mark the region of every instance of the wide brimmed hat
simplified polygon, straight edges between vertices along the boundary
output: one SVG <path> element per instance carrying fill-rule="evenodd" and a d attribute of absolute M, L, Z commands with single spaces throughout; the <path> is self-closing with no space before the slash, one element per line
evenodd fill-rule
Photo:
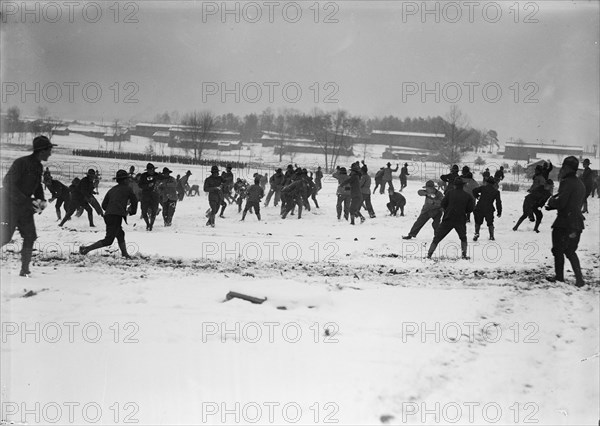
<path fill-rule="evenodd" d="M 462 179 L 459 177 L 453 181 L 453 184 L 456 186 L 464 186 L 466 182 Z"/>
<path fill-rule="evenodd" d="M 49 139 L 45 136 L 38 136 L 33 139 L 33 150 L 34 152 L 44 150 L 58 145 L 56 145 L 51 143 Z"/>
<path fill-rule="evenodd" d="M 578 171 L 577 170 L 579 166 L 579 160 L 574 156 L 569 156 L 564 159 L 562 165 L 563 167 L 567 166 L 575 171 Z"/>
<path fill-rule="evenodd" d="M 129 173 L 126 171 L 121 169 L 116 172 L 116 176 L 111 179 L 116 180 L 118 180 L 117 181 L 130 178 L 129 177 Z"/>

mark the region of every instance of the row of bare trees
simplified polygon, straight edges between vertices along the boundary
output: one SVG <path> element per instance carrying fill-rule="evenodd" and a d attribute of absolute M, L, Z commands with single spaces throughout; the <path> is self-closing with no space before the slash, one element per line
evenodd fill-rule
<path fill-rule="evenodd" d="M 380 118 L 368 118 L 352 115 L 346 110 L 327 112 L 315 108 L 307 114 L 291 108 L 279 110 L 276 115 L 270 107 L 258 114 L 248 114 L 242 118 L 230 113 L 217 116 L 209 111 L 193 111 L 180 117 L 179 111 L 165 112 L 156 116 L 154 121 L 158 123 L 171 124 L 180 124 L 188 127 L 180 146 L 188 151 L 193 150 L 194 159 L 200 159 L 207 144 L 215 139 L 215 129 L 240 132 L 242 142 L 257 142 L 265 131 L 277 133 L 279 158 L 281 162 L 288 142 L 299 138 L 306 139 L 317 145 L 322 153 L 326 171 L 332 170 L 337 165 L 339 158 L 353 148 L 362 146 L 366 157 L 368 139 L 372 129 L 385 130 L 445 134 L 444 141 L 435 146 L 423 146 L 438 152 L 439 160 L 447 164 L 459 163 L 465 150 L 490 150 L 498 144 L 498 134 L 493 130 L 479 130 L 470 126 L 469 118 L 454 104 L 444 117 L 410 118 L 401 119 L 391 116 Z M 51 118 L 46 107 L 38 107 L 37 113 L 39 120 L 37 125 L 42 127 L 34 131 L 52 136 L 52 131 L 63 123 L 59 120 Z M 19 118 L 19 111 L 17 107 L 11 107 L 7 112 L 4 125 L 4 132 L 21 132 L 23 125 Z M 115 120 L 115 133 L 119 126 Z"/>

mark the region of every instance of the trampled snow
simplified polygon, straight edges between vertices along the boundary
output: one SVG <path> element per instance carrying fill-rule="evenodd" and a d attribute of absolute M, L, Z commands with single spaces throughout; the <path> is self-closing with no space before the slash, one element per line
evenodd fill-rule
<path fill-rule="evenodd" d="M 544 276 L 553 274 L 550 231 L 556 212 L 546 212 L 538 235 L 527 220 L 516 233 L 511 230 L 520 214 L 524 192 L 503 192 L 504 213 L 496 222 L 496 241 L 489 241 L 485 224 L 479 242 L 473 243 L 473 223 L 468 225 L 470 260 L 460 260 L 458 236 L 451 232 L 430 261 L 423 258 L 434 233 L 429 222 L 414 240 L 402 240 L 421 210 L 422 199 L 415 193 L 425 182 L 408 180 L 406 217 L 390 217 L 386 210 L 387 195 L 372 195 L 377 217 L 355 227 L 335 216 L 335 182 L 327 178 L 318 197 L 320 208 L 281 220 L 278 207 L 262 207 L 262 222 L 250 213 L 242 223 L 236 206 L 229 206 L 214 228 L 205 227 L 206 196 L 188 197 L 178 204 L 172 227 L 165 229 L 159 216 L 151 233 L 137 214 L 124 227 L 133 260 L 122 259 L 116 246 L 81 256 L 77 247 L 104 238 L 104 221 L 96 216 L 96 228 L 89 228 L 85 214 L 58 228 L 53 203 L 36 220 L 38 234 L 31 278 L 18 277 L 20 236 L 2 249 L 2 394 L 4 422 L 50 423 L 60 414 L 58 424 L 110 424 L 136 420 L 141 424 L 318 424 L 331 422 L 369 424 L 524 424 L 537 420 L 542 424 L 594 424 L 598 421 L 599 381 L 599 202 L 593 197 L 578 251 L 588 286 L 577 289 L 567 260 L 565 284 L 548 283 Z M 115 171 L 112 160 L 76 158 L 57 153 L 48 162 L 49 167 L 94 160 L 103 171 L 99 200 L 112 184 L 108 179 Z M 207 168 L 169 165 L 176 175 L 192 171 L 191 184 L 202 184 Z M 231 290 L 267 300 L 262 305 L 225 297 Z M 28 290 L 37 294 L 22 298 Z"/>

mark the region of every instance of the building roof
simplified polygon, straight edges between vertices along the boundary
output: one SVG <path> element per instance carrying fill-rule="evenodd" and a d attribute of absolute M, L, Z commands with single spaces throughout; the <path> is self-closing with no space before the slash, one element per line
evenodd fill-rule
<path fill-rule="evenodd" d="M 172 124 L 162 124 L 144 123 L 137 123 L 136 126 L 142 126 L 159 128 L 163 128 L 167 129 L 173 126 Z"/>
<path fill-rule="evenodd" d="M 391 131 L 374 130 L 370 133 L 375 134 L 385 135 L 402 136 L 426 137 L 445 138 L 446 136 L 445 134 L 427 133 L 408 132 L 392 131 Z"/>
<path fill-rule="evenodd" d="M 261 140 L 285 140 L 286 143 L 293 142 L 307 143 L 314 142 L 314 141 L 310 139 L 300 138 L 295 138 L 290 136 L 286 136 L 284 137 L 281 135 L 273 132 L 269 132 L 269 134 L 263 134 L 261 138 Z"/>
<path fill-rule="evenodd" d="M 535 149 L 539 152 L 544 152 L 544 149 L 558 150 L 573 151 L 579 151 L 583 152 L 583 146 L 558 145 L 550 144 L 538 144 L 526 143 L 520 144 L 508 142 L 505 143 L 505 147 L 513 147 Z"/>

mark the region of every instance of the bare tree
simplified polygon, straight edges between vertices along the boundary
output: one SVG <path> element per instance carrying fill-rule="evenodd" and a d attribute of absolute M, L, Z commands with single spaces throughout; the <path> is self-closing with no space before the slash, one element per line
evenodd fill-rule
<path fill-rule="evenodd" d="M 471 135 L 468 129 L 469 120 L 456 105 L 452 105 L 445 119 L 444 129 L 446 137 L 440 148 L 441 158 L 445 164 L 454 164 L 459 163 L 462 157 L 462 151 L 467 145 L 467 139 Z"/>
<path fill-rule="evenodd" d="M 194 111 L 186 115 L 182 121 L 183 125 L 188 127 L 185 132 L 187 134 L 191 137 L 191 143 L 194 150 L 194 159 L 200 159 L 203 151 L 208 142 L 214 139 L 213 133 L 215 117 L 210 111 L 200 112 Z"/>

